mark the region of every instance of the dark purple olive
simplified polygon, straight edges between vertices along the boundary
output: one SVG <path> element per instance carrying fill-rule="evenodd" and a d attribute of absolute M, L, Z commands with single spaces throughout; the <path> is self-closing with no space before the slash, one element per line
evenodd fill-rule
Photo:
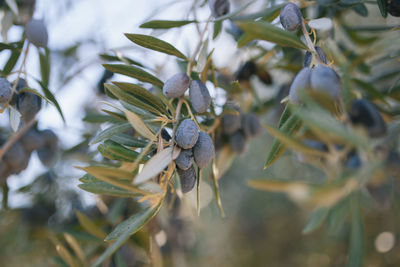
<path fill-rule="evenodd" d="M 301 26 L 303 17 L 301 12 L 299 8 L 296 4 L 288 2 L 281 10 L 280 15 L 280 21 L 282 25 L 286 30 L 290 31 L 294 31 L 298 30 Z"/>
<path fill-rule="evenodd" d="M 352 102 L 350 109 L 348 113 L 350 119 L 353 125 L 358 126 L 364 127 L 364 128 L 368 133 L 370 137 L 381 137 L 385 135 L 387 131 L 387 127 L 382 117 L 378 111 L 372 103 L 367 100 L 363 99 L 357 99 Z"/>
<path fill-rule="evenodd" d="M 187 193 L 191 191 L 194 187 L 196 183 L 197 177 L 196 172 L 193 166 L 186 170 L 182 170 L 178 168 L 177 169 L 178 174 L 180 179 L 181 189 L 183 193 Z"/>

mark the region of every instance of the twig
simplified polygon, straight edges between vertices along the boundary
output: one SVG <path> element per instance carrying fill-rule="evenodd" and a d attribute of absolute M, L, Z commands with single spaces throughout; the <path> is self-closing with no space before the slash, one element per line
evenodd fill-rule
<path fill-rule="evenodd" d="M 33 119 L 31 121 L 26 124 L 17 132 L 4 144 L 0 151 L 0 162 L 6 153 L 22 136 L 33 126 L 36 121 L 37 120 Z"/>

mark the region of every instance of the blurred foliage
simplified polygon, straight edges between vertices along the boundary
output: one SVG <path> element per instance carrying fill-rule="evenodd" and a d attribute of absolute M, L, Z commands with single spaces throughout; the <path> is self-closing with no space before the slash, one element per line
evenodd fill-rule
<path fill-rule="evenodd" d="M 9 210 L 7 177 L 1 177 L 3 205 L 0 218 L 0 266 L 244 266 L 399 266 L 398 230 L 399 177 L 398 125 L 400 78 L 398 20 L 393 20 L 394 1 L 334 1 L 299 1 L 305 23 L 294 33 L 281 28 L 278 17 L 284 4 L 278 1 L 232 1 L 230 10 L 214 18 L 216 1 L 195 1 L 185 14 L 165 20 L 152 17 L 140 25 L 143 31 L 125 34 L 134 50 L 146 56 L 166 57 L 162 64 L 139 60 L 119 49 L 100 51 L 95 63 L 102 62 L 104 68 L 96 87 L 99 100 L 105 100 L 99 108 L 85 107 L 85 129 L 80 143 L 68 148 L 61 148 L 48 170 L 17 192 L 29 199 L 30 206 Z M 196 189 L 183 195 L 174 161 L 181 150 L 175 143 L 176 126 L 185 118 L 194 120 L 201 130 L 211 135 L 215 148 L 215 158 L 204 168 L 196 168 Z M 33 48 L 22 33 L 21 42 L 7 42 L 7 31 L 12 27 L 23 27 L 34 14 L 34 1 L 11 1 L 0 2 L 3 13 L 1 53 L 10 52 L 0 75 L 14 82 L 23 75 L 28 79 L 30 70 L 23 69 L 26 56 Z M 59 102 L 51 91 L 54 58 L 64 66 L 79 66 L 70 76 L 61 69 L 57 78 L 62 86 L 68 84 L 85 66 L 79 64 L 78 51 L 81 43 L 60 51 L 37 48 L 41 78 L 27 80 L 40 90 L 29 90 L 55 106 L 63 118 Z M 341 96 L 335 99 L 317 90 L 298 90 L 299 104 L 289 99 L 291 81 L 303 67 L 305 51 L 311 52 L 311 67 L 321 65 L 334 69 L 340 78 Z M 172 76 L 171 65 L 188 75 L 193 80 L 201 80 L 212 94 L 212 104 L 206 113 L 196 113 L 189 94 L 170 100 L 163 94 L 164 78 Z M 10 107 L 10 127 L 1 130 L 1 149 L 6 153 L 7 142 L 25 134 L 23 123 L 15 134 L 8 128 L 19 124 Z M 178 37 L 169 41 L 167 33 L 178 33 L 191 26 L 192 34 L 179 36 L 191 49 L 178 48 Z M 234 56 L 221 63 L 217 58 L 227 44 L 237 47 Z M 77 188 L 71 177 L 71 167 L 86 171 Z M 97 205 L 84 206 L 81 189 L 91 193 Z M 227 118 L 240 119 L 240 126 L 229 132 L 226 127 Z M 315 49 L 317 44 L 326 55 L 327 64 L 323 63 Z M 356 99 L 365 101 L 361 109 L 354 104 Z M 257 114 L 252 124 L 243 120 Z M 266 131 L 261 134 L 260 120 Z M 207 19 L 200 14 L 207 11 Z"/>

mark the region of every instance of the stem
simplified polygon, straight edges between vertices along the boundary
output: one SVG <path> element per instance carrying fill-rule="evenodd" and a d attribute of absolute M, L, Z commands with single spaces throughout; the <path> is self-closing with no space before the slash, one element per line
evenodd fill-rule
<path fill-rule="evenodd" d="M 316 60 L 317 60 L 318 64 L 326 66 L 328 65 L 323 62 L 322 62 L 316 50 L 315 49 L 313 42 L 309 36 L 309 34 L 306 28 L 305 22 L 303 18 L 302 23 L 301 27 L 302 31 L 302 32 L 305 38 L 307 45 L 311 51 L 315 56 Z"/>
<path fill-rule="evenodd" d="M 6 153 L 22 136 L 33 126 L 36 121 L 34 117 L 31 121 L 26 124 L 17 132 L 7 141 L 0 150 L 0 162 Z"/>
<path fill-rule="evenodd" d="M 199 42 L 198 42 L 193 54 L 193 55 L 188 66 L 187 71 L 187 75 L 190 76 L 193 68 L 194 67 L 194 63 L 198 53 L 201 47 L 202 41 L 206 32 L 208 28 L 209 23 L 211 20 L 211 15 L 207 20 L 206 24 L 203 30 L 200 35 Z"/>

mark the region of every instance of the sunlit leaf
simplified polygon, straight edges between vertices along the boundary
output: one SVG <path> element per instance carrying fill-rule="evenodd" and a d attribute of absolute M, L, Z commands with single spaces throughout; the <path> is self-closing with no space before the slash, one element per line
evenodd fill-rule
<path fill-rule="evenodd" d="M 44 54 L 42 51 L 39 51 L 39 55 L 40 69 L 42 82 L 45 87 L 47 87 L 49 86 L 50 74 L 50 52 L 48 48 L 45 48 L 44 50 Z"/>
<path fill-rule="evenodd" d="M 144 182 L 152 178 L 162 172 L 172 161 L 172 157 L 173 147 L 171 146 L 159 152 L 150 159 L 144 166 L 141 172 L 136 176 L 134 180 L 134 184 L 139 184 Z"/>
<path fill-rule="evenodd" d="M 164 41 L 152 36 L 147 35 L 135 34 L 125 34 L 126 37 L 130 40 L 136 44 L 149 49 L 157 51 L 163 53 L 176 56 L 183 59 L 188 60 L 189 60 L 186 56 L 173 46 L 167 42 Z"/>
<path fill-rule="evenodd" d="M 134 113 L 130 111 L 126 110 L 125 113 L 129 122 L 136 131 L 141 135 L 146 138 L 150 140 L 155 140 L 156 138 L 154 134 L 146 125 L 141 119 L 141 118 Z"/>

